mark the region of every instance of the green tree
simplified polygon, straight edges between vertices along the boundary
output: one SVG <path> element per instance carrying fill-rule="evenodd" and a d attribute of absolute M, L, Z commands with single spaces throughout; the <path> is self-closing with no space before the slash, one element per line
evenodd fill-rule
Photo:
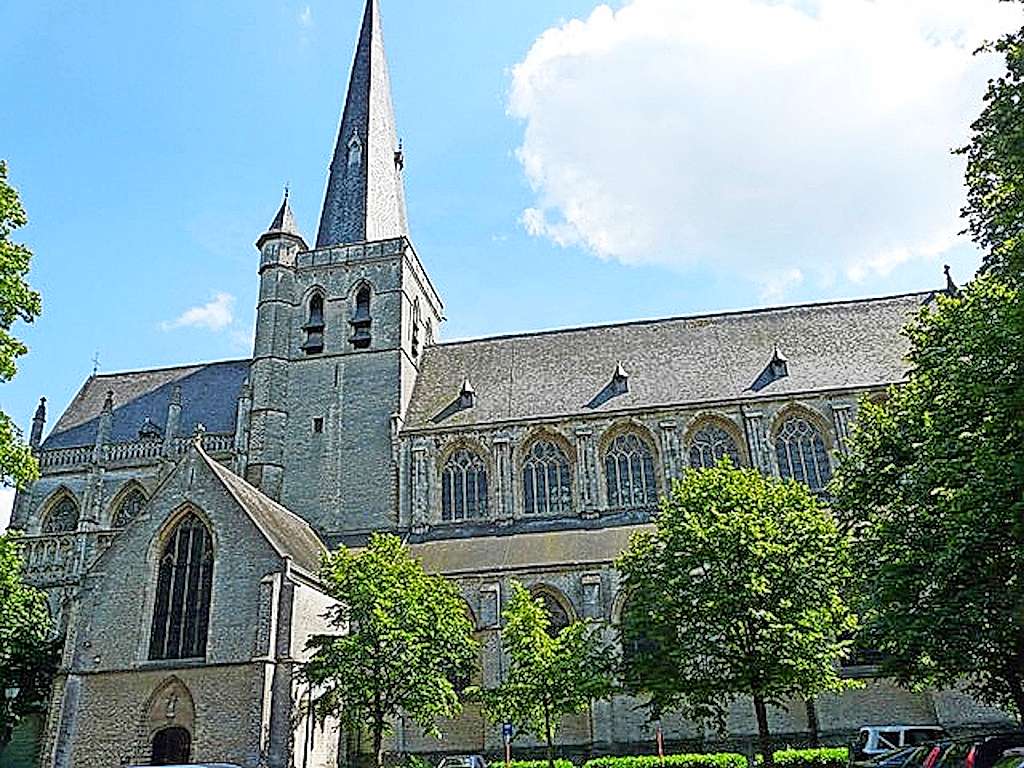
<path fill-rule="evenodd" d="M 967 157 L 967 203 L 963 210 L 968 232 L 986 254 L 983 270 L 1020 285 L 1024 277 L 1024 27 L 984 46 L 978 53 L 994 53 L 1004 57 L 1006 69 L 1002 75 L 989 81 L 983 112 L 972 125 L 972 136 L 969 145 L 957 151 Z"/>
<path fill-rule="evenodd" d="M 847 650 L 846 638 L 857 624 L 846 603 L 850 574 L 848 539 L 830 514 L 805 486 L 768 477 L 756 471 L 735 469 L 725 460 L 715 468 L 688 472 L 663 502 L 653 530 L 637 534 L 618 562 L 627 596 L 623 619 L 623 679 L 628 689 L 644 698 L 654 719 L 670 709 L 723 728 L 729 706 L 740 697 L 751 697 L 758 726 L 760 751 L 767 766 L 774 761 L 766 708 L 848 686 L 838 675 L 836 662 Z"/>
<path fill-rule="evenodd" d="M 0 537 L 0 753 L 7 743 L 20 718 L 41 710 L 45 704 L 56 663 L 57 652 L 56 645 L 50 638 L 51 623 L 44 593 L 24 583 L 22 579 L 22 565 L 18 552 L 16 535 L 8 534 Z M 15 689 L 19 691 L 12 701 L 4 692 Z"/>
<path fill-rule="evenodd" d="M 509 658 L 509 668 L 506 678 L 499 687 L 481 692 L 485 716 L 493 723 L 510 723 L 516 730 L 528 732 L 545 742 L 549 767 L 554 768 L 555 755 L 554 738 L 558 727 L 565 716 L 585 711 L 591 702 L 609 696 L 613 689 L 614 652 L 602 638 L 603 628 L 599 623 L 577 621 L 564 628 L 555 636 L 551 631 L 550 619 L 542 601 L 533 597 L 520 583 L 513 583 L 511 597 L 503 615 L 505 623 L 502 633 L 502 645 Z"/>
<path fill-rule="evenodd" d="M 459 683 L 469 678 L 479 654 L 466 606 L 454 584 L 440 576 L 426 574 L 398 537 L 375 533 L 363 551 L 342 548 L 325 561 L 322 578 L 330 595 L 339 602 L 331 611 L 330 620 L 339 633 L 312 637 L 308 644 L 314 653 L 304 673 L 320 693 L 313 702 L 319 717 L 333 716 L 349 727 L 367 729 L 371 736 L 376 766 L 382 765 L 383 738 L 395 717 L 405 713 L 428 732 L 436 732 L 437 719 L 454 717 L 461 711 Z"/>
<path fill-rule="evenodd" d="M 11 240 L 13 232 L 27 223 L 27 217 L 16 190 L 7 183 L 7 162 L 0 160 L 0 383 L 11 380 L 16 372 L 16 359 L 27 352 L 26 346 L 11 334 L 15 321 L 32 322 L 42 309 L 40 295 L 31 289 L 26 280 L 29 270 L 32 254 L 26 246 Z M 0 482 L 21 486 L 36 479 L 38 475 L 38 466 L 27 445 L 23 443 L 21 432 L 7 414 L 0 412 Z"/>
<path fill-rule="evenodd" d="M 941 297 L 909 326 L 911 372 L 906 383 L 892 389 L 886 403 L 863 403 L 850 442 L 851 451 L 836 477 L 837 507 L 856 531 L 855 562 L 863 582 L 865 640 L 889 655 L 888 671 L 903 683 L 940 686 L 965 680 L 979 700 L 1009 709 L 1024 720 L 1024 299 L 1020 290 L 989 273 L 965 287 L 960 298 Z"/>

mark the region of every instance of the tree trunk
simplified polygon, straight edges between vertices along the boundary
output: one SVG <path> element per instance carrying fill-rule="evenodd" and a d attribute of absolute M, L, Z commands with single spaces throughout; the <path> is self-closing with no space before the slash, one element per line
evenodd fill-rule
<path fill-rule="evenodd" d="M 769 730 L 766 704 L 763 698 L 759 695 L 755 695 L 753 698 L 754 707 L 758 726 L 759 746 L 765 768 L 770 768 L 774 765 L 771 736 Z"/>
<path fill-rule="evenodd" d="M 373 733 L 372 733 L 375 768 L 383 768 L 383 738 L 384 724 L 383 719 L 375 717 L 373 725 Z"/>
<path fill-rule="evenodd" d="M 547 754 L 548 768 L 555 768 L 555 758 L 551 720 L 550 712 L 545 706 L 545 735 L 547 750 Z"/>
<path fill-rule="evenodd" d="M 817 749 L 820 745 L 819 723 L 816 708 L 816 703 L 814 697 L 810 697 L 805 700 L 805 704 L 808 726 L 810 746 Z"/>

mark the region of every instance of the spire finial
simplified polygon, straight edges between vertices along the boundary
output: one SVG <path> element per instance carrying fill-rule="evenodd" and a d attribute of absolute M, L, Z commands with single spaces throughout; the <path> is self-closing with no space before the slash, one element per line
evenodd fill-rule
<path fill-rule="evenodd" d="M 946 280 L 946 286 L 944 291 L 946 295 L 952 298 L 957 298 L 961 296 L 961 291 L 953 279 L 950 265 L 944 265 L 944 273 Z"/>

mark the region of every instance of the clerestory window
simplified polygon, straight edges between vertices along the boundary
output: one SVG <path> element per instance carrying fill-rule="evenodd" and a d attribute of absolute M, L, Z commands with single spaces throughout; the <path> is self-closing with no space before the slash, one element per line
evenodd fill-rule
<path fill-rule="evenodd" d="M 146 496 L 137 488 L 130 491 L 119 503 L 114 513 L 112 521 L 112 527 L 117 528 L 125 528 L 135 518 L 144 506 L 146 502 Z"/>
<path fill-rule="evenodd" d="M 188 514 L 176 527 L 164 546 L 159 564 L 150 641 L 149 658 L 154 660 L 171 659 L 196 659 L 205 657 L 209 623 L 214 557 L 211 533 L 195 514 Z"/>
<path fill-rule="evenodd" d="M 647 443 L 635 434 L 629 433 L 618 436 L 609 447 L 605 459 L 605 463 L 608 503 L 611 508 L 642 508 L 653 507 L 657 502 L 657 481 L 655 472 L 653 455 Z"/>
<path fill-rule="evenodd" d="M 814 493 L 824 491 L 832 476 L 831 464 L 823 437 L 819 430 L 807 419 L 799 417 L 791 417 L 784 422 L 778 431 L 775 441 L 776 454 L 780 476 L 785 479 L 791 479 L 807 484 Z"/>
<path fill-rule="evenodd" d="M 740 464 L 738 447 L 732 436 L 723 428 L 715 424 L 708 424 L 697 431 L 692 437 L 689 448 L 689 464 L 692 469 L 708 469 L 714 467 L 723 457 L 728 457 L 735 468 Z"/>
<path fill-rule="evenodd" d="M 562 449 L 552 441 L 540 440 L 532 445 L 523 463 L 523 478 L 524 512 L 527 516 L 540 515 L 560 515 L 572 513 L 572 481 L 569 461 Z"/>
<path fill-rule="evenodd" d="M 445 464 L 442 474 L 442 522 L 456 522 L 487 518 L 488 498 L 487 471 L 483 459 L 474 452 L 467 449 L 461 449 L 452 454 Z"/>
<path fill-rule="evenodd" d="M 47 514 L 42 527 L 43 533 L 69 533 L 77 530 L 79 521 L 79 508 L 76 502 L 70 496 L 65 496 L 57 501 Z"/>

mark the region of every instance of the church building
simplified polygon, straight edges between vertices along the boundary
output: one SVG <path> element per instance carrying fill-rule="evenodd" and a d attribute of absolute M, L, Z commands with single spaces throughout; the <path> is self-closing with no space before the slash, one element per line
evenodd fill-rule
<path fill-rule="evenodd" d="M 450 342 L 441 341 L 444 286 L 435 286 L 409 235 L 404 192 L 404 157 L 397 140 L 378 0 L 367 0 L 315 240 L 300 232 L 287 200 L 256 243 L 259 292 L 252 358 L 91 376 L 47 434 L 44 398 L 30 430 L 42 478 L 17 495 L 12 526 L 21 531 L 27 579 L 44 589 L 66 645 L 41 736 L 41 764 L 47 768 L 107 768 L 124 765 L 219 762 L 254 768 L 323 768 L 355 764 L 368 747 L 360 736 L 306 716 L 310 693 L 299 675 L 309 635 L 326 631 L 325 612 L 332 604 L 317 576 L 321 556 L 339 545 L 360 546 L 372 531 L 391 531 L 404 538 L 425 567 L 457 582 L 481 640 L 480 681 L 493 686 L 502 679 L 501 612 L 515 579 L 543 599 L 557 628 L 577 618 L 617 621 L 624 603 L 614 562 L 634 532 L 647 524 L 674 477 L 729 456 L 734 463 L 823 491 L 844 451 L 860 399 L 880 396 L 906 373 L 904 325 L 936 292 L 632 322 Z M 772 730 L 793 742 L 848 738 L 861 724 L 894 722 L 978 728 L 1004 719 L 956 691 L 907 692 L 878 677 L 870 658 L 858 658 L 843 670 L 865 681 L 864 688 L 772 711 Z M 653 730 L 632 700 L 596 702 L 587 713 L 566 720 L 558 738 L 570 756 L 652 751 Z M 396 721 L 390 749 L 397 753 L 501 753 L 501 733 L 470 707 L 435 740 L 404 719 Z M 670 748 L 715 749 L 722 736 L 671 716 L 663 723 Z M 739 701 L 727 725 L 733 748 L 757 733 L 751 706 Z"/>

